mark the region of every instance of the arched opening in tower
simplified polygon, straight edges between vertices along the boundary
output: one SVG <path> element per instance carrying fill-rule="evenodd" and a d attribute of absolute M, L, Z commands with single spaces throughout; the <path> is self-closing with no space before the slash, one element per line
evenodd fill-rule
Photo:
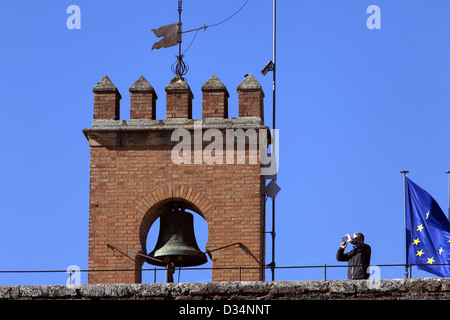
<path fill-rule="evenodd" d="M 144 249 L 145 254 L 152 258 L 142 260 L 142 282 L 200 282 L 211 281 L 211 262 L 208 258 L 205 247 L 208 239 L 208 225 L 201 211 L 193 204 L 183 199 L 171 199 L 157 204 L 149 210 L 145 217 L 142 225 L 148 228 Z"/>

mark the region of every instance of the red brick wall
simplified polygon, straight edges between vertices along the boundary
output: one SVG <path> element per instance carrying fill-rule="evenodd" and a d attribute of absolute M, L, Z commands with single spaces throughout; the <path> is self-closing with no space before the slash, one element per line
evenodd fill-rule
<path fill-rule="evenodd" d="M 150 93 L 130 93 L 130 119 L 156 119 L 156 110 L 153 106 L 155 105 L 155 101 L 156 99 L 154 94 Z"/>
<path fill-rule="evenodd" d="M 167 94 L 166 101 L 166 114 L 167 118 L 192 118 L 192 98 L 190 93 L 186 92 L 176 92 L 178 93 Z"/>
<path fill-rule="evenodd" d="M 119 109 L 120 101 L 120 95 L 113 93 L 101 93 L 95 94 L 94 101 L 94 119 L 111 119 L 118 120 L 120 116 L 120 107 Z"/>
<path fill-rule="evenodd" d="M 263 120 L 263 112 L 259 106 L 263 104 L 263 95 L 259 92 L 241 92 L 239 96 L 239 117 L 243 117 L 250 116 L 259 117 Z"/>

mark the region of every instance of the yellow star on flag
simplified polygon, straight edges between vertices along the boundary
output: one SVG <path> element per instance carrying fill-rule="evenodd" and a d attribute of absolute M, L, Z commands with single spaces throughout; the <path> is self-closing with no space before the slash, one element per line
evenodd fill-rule
<path fill-rule="evenodd" d="M 419 245 L 417 244 L 422 241 L 419 240 L 419 238 L 415 239 L 413 241 L 414 246 L 415 245 Z"/>
<path fill-rule="evenodd" d="M 426 219 L 428 219 L 429 215 L 429 210 L 426 214 Z"/>
<path fill-rule="evenodd" d="M 426 262 L 429 264 L 431 264 L 436 261 L 433 259 L 433 257 L 430 258 L 427 258 L 428 261 Z"/>
<path fill-rule="evenodd" d="M 422 257 L 420 256 L 424 254 L 423 249 L 419 251 L 418 250 L 416 256 Z"/>
<path fill-rule="evenodd" d="M 424 227 L 423 228 L 423 224 L 422 224 L 418 226 L 417 225 L 417 230 L 415 231 L 420 231 L 421 232 Z"/>
<path fill-rule="evenodd" d="M 439 251 L 440 256 L 443 251 L 443 249 L 442 246 L 439 250 Z"/>

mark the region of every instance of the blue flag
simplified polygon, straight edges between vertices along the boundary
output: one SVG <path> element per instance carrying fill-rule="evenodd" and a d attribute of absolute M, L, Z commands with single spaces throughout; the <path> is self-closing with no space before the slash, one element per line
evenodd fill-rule
<path fill-rule="evenodd" d="M 413 264 L 421 264 L 418 268 L 441 277 L 450 277 L 450 265 L 438 265 L 441 264 L 448 264 L 450 260 L 450 225 L 449 221 L 435 200 L 424 190 L 414 183 L 405 176 L 406 184 L 406 233 L 407 255 L 407 262 Z"/>

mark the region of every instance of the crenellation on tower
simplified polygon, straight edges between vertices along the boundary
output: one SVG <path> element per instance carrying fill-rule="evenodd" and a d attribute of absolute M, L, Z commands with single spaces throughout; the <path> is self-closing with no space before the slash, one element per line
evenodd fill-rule
<path fill-rule="evenodd" d="M 260 117 L 263 122 L 264 118 L 264 110 L 263 106 L 264 94 L 262 87 L 254 77 L 253 75 L 247 74 L 244 80 L 239 84 L 237 88 L 239 103 L 239 117 L 243 117 L 252 116 Z"/>
<path fill-rule="evenodd" d="M 120 101 L 122 97 L 119 91 L 108 77 L 106 74 L 96 85 L 93 89 L 94 95 L 94 119 L 107 119 L 120 120 Z"/>
<path fill-rule="evenodd" d="M 156 119 L 156 103 L 157 95 L 154 89 L 144 76 L 142 76 L 129 88 L 130 96 L 130 119 Z"/>
<path fill-rule="evenodd" d="M 194 97 L 191 90 L 189 86 L 183 77 L 177 75 L 177 76 L 173 78 L 165 88 L 166 94 L 166 118 L 185 118 L 192 119 L 192 100 Z"/>
<path fill-rule="evenodd" d="M 202 93 L 202 118 L 211 118 L 215 117 L 222 118 L 228 118 L 228 102 L 229 94 L 225 86 L 219 79 L 215 74 L 201 87 Z"/>

